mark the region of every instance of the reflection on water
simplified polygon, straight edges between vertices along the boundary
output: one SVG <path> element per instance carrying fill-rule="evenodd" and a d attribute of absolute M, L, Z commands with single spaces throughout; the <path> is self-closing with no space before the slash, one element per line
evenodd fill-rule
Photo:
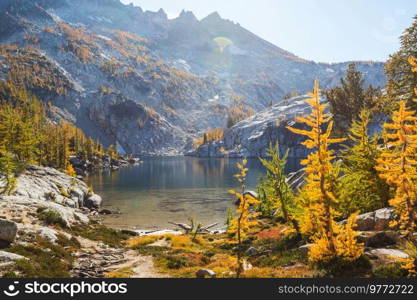
<path fill-rule="evenodd" d="M 159 228 L 165 228 L 170 227 L 168 222 L 187 222 L 189 217 L 195 217 L 196 221 L 206 224 L 216 222 L 223 226 L 228 207 L 233 207 L 233 197 L 227 192 L 231 188 L 238 188 L 238 184 L 233 175 L 237 172 L 236 163 L 239 159 L 216 159 L 184 157 L 161 157 L 156 158 L 146 158 L 142 164 L 116 171 L 103 171 L 88 177 L 89 184 L 93 186 L 95 192 L 103 197 L 105 207 L 115 210 L 119 209 L 123 213 L 119 215 L 106 217 L 105 223 L 116 227 Z M 247 165 L 249 169 L 247 180 L 248 188 L 255 189 L 260 175 L 264 174 L 264 168 L 257 159 L 250 159 Z"/>

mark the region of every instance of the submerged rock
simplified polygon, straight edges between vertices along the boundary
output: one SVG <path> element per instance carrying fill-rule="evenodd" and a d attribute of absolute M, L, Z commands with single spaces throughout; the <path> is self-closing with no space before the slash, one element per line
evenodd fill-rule
<path fill-rule="evenodd" d="M 207 277 L 214 278 L 216 277 L 216 273 L 214 271 L 207 269 L 201 269 L 196 272 L 196 277 L 199 278 L 205 278 Z"/>
<path fill-rule="evenodd" d="M 99 214 L 104 215 L 110 215 L 114 213 L 110 210 L 106 209 L 103 209 L 99 211 Z"/>

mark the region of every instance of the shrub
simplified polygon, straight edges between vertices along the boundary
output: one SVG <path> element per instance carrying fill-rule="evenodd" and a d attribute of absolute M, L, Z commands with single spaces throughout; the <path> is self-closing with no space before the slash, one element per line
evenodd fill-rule
<path fill-rule="evenodd" d="M 44 32 L 46 32 L 50 34 L 56 34 L 56 32 L 54 28 L 48 26 L 43 28 Z"/>
<path fill-rule="evenodd" d="M 273 147 L 272 142 L 266 152 L 268 159 L 259 158 L 260 161 L 267 170 L 266 176 L 262 178 L 258 188 L 261 196 L 259 208 L 263 216 L 270 217 L 275 216 L 277 211 L 286 223 L 291 223 L 298 233 L 299 231 L 298 223 L 293 216 L 295 207 L 294 202 L 294 198 L 292 190 L 287 180 L 285 169 L 289 151 L 288 149 L 282 157 L 278 143 Z"/>
<path fill-rule="evenodd" d="M 93 56 L 92 55 L 89 48 L 83 45 L 81 45 L 75 42 L 68 42 L 67 46 L 67 50 L 68 50 L 78 57 L 82 63 L 86 63 L 89 61 L 91 61 Z"/>
<path fill-rule="evenodd" d="M 184 267 L 188 267 L 195 266 L 195 264 L 194 264 L 187 259 L 187 257 L 183 256 L 167 256 L 165 259 L 167 268 L 172 269 L 179 269 Z"/>
<path fill-rule="evenodd" d="M 68 191 L 63 188 L 60 188 L 60 193 L 63 197 L 70 198 L 70 196 L 68 192 Z"/>
<path fill-rule="evenodd" d="M 51 210 L 45 210 L 38 213 L 38 219 L 43 221 L 47 224 L 50 225 L 57 225 L 62 227 L 66 227 L 67 224 L 66 223 L 58 212 Z"/>
<path fill-rule="evenodd" d="M 45 198 L 47 198 L 47 199 L 52 201 L 56 200 L 56 194 L 53 192 L 46 192 L 45 194 Z"/>
<path fill-rule="evenodd" d="M 404 252 L 408 254 L 409 257 L 405 259 L 399 259 L 402 265 L 403 269 L 407 271 L 409 277 L 417 277 L 417 240 L 415 239 L 411 239 L 407 241 L 406 241 L 404 246 L 403 247 Z"/>
<path fill-rule="evenodd" d="M 110 272 L 104 275 L 106 276 L 103 277 L 108 278 L 130 278 L 134 273 L 134 271 L 130 268 L 122 268 L 122 269 L 115 271 Z"/>
<path fill-rule="evenodd" d="M 376 278 L 403 278 L 407 276 L 407 271 L 405 271 L 400 263 L 392 263 L 390 264 L 389 264 L 377 267 L 372 273 L 372 276 Z"/>
<path fill-rule="evenodd" d="M 251 261 L 252 264 L 257 267 L 278 267 L 283 266 L 300 261 L 301 257 L 300 252 L 296 249 L 292 249 L 290 250 L 285 250 L 275 254 L 271 255 L 267 255 L 261 256 Z"/>
<path fill-rule="evenodd" d="M 73 262 L 72 251 L 77 250 L 79 244 L 59 234 L 57 243 L 55 244 L 47 240 L 40 237 L 36 237 L 32 244 L 26 245 L 19 244 L 6 249 L 9 252 L 21 255 L 28 259 L 17 261 L 13 271 L 6 275 L 11 277 L 34 278 L 67 278 L 71 277 L 69 272 L 72 267 Z"/>
<path fill-rule="evenodd" d="M 369 273 L 372 267 L 369 260 L 366 256 L 362 256 L 354 261 L 349 261 L 342 259 L 338 257 L 332 259 L 332 260 L 325 262 L 321 262 L 316 265 L 317 269 L 316 274 L 317 277 L 349 277 L 349 278 Z"/>
<path fill-rule="evenodd" d="M 70 229 L 67 229 L 68 232 L 73 235 L 77 235 L 94 241 L 100 241 L 112 247 L 121 247 L 124 242 L 129 238 L 129 235 L 121 232 L 122 231 L 114 229 L 98 224 L 91 224 L 89 225 L 82 225 L 74 226 Z"/>

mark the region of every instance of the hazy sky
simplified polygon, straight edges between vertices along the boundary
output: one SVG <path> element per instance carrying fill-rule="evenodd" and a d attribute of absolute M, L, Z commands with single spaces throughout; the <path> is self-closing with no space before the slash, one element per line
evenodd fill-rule
<path fill-rule="evenodd" d="M 216 10 L 222 17 L 238 23 L 249 30 L 274 44 L 303 58 L 323 62 L 336 62 L 352 60 L 376 60 L 383 61 L 399 47 L 398 37 L 412 22 L 412 17 L 417 14 L 417 0 L 121 0 L 125 3 L 133 3 L 145 10 L 155 11 L 162 7 L 170 18 L 176 18 L 182 9 L 191 11 L 200 19 Z"/>

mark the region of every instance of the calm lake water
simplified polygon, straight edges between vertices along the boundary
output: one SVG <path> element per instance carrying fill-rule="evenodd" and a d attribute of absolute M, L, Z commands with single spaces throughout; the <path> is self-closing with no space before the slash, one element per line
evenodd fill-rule
<path fill-rule="evenodd" d="M 89 184 L 93 186 L 95 192 L 103 197 L 103 206 L 112 210 L 120 210 L 122 214 L 105 217 L 105 224 L 120 228 L 157 229 L 173 227 L 168 222 L 175 222 L 188 223 L 188 218 L 194 217 L 196 221 L 206 225 L 216 222 L 223 226 L 227 213 L 228 208 L 234 208 L 233 202 L 235 198 L 227 192 L 232 188 L 238 189 L 239 185 L 233 175 L 238 172 L 236 165 L 241 159 L 225 159 L 182 157 L 160 157 L 156 158 L 145 158 L 142 164 L 121 169 L 117 171 L 104 171 L 91 175 L 88 179 Z M 249 159 L 247 165 L 249 169 L 247 180 L 247 188 L 255 190 L 258 182 L 259 176 L 264 173 L 264 168 L 258 159 Z"/>

